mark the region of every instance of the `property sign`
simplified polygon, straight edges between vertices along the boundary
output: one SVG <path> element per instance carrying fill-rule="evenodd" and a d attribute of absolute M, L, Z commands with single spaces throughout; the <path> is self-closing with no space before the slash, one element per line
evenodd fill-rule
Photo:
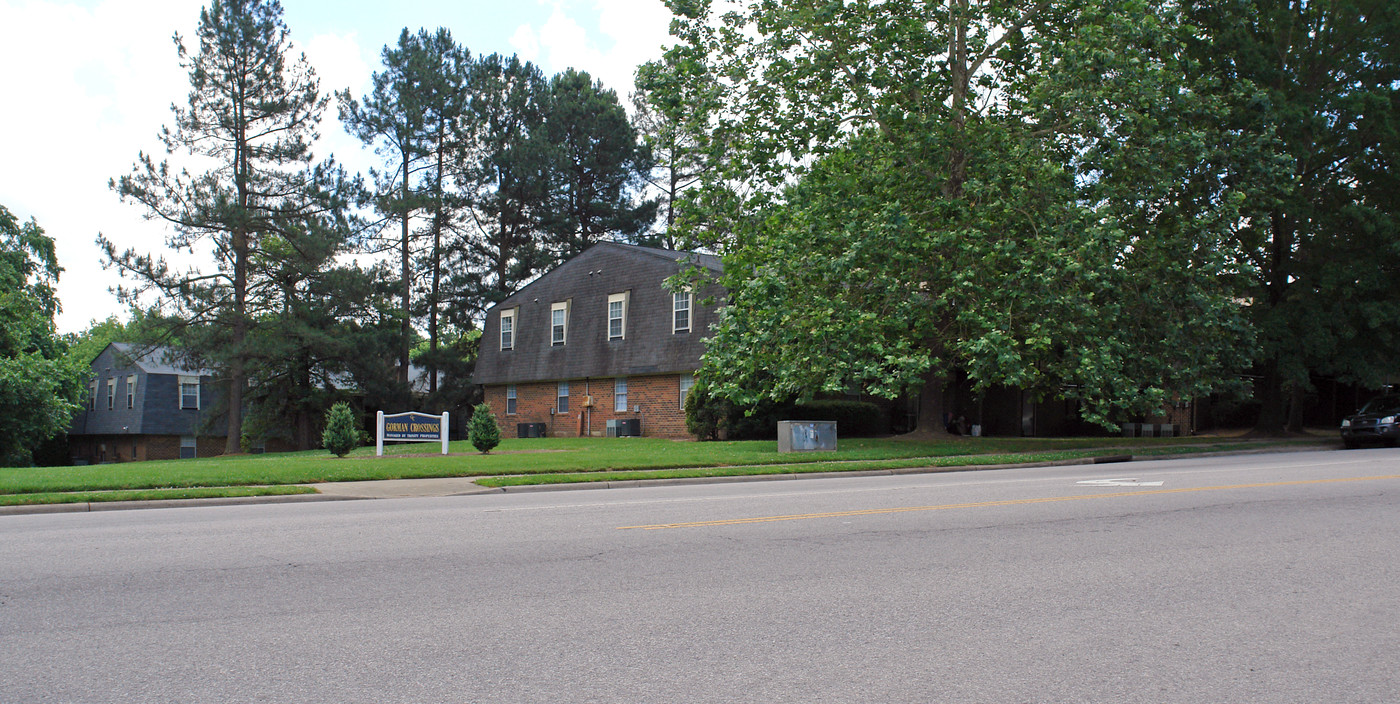
<path fill-rule="evenodd" d="M 441 416 L 414 412 L 409 412 L 387 415 L 381 411 L 377 413 L 376 454 L 382 456 L 384 441 L 411 442 L 440 441 L 443 455 L 448 454 L 448 439 L 449 415 L 446 411 Z"/>

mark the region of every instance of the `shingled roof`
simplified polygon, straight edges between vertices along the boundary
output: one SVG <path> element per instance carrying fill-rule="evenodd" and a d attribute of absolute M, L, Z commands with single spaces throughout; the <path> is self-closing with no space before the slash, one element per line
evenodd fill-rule
<path fill-rule="evenodd" d="M 703 299 L 722 296 L 722 289 L 713 283 L 693 295 L 691 331 L 672 333 L 672 292 L 664 286 L 666 279 L 696 264 L 718 275 L 723 269 L 718 256 L 606 242 L 597 244 L 539 278 L 488 311 L 474 381 L 482 385 L 683 372 L 697 370 L 710 324 L 716 320 L 714 305 L 702 305 Z M 607 340 L 607 296 L 628 291 L 629 295 L 625 340 Z M 566 344 L 551 345 L 550 305 L 567 301 L 570 307 Z M 513 349 L 500 350 L 500 311 L 516 309 Z"/>

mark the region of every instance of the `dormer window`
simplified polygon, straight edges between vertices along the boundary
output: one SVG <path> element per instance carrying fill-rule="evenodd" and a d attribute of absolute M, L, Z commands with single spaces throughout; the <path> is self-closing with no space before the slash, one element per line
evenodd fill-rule
<path fill-rule="evenodd" d="M 500 316 L 500 350 L 509 350 L 513 349 L 515 321 L 515 308 L 501 311 Z"/>
<path fill-rule="evenodd" d="M 568 302 L 560 302 L 551 304 L 551 346 L 563 346 L 566 341 L 567 332 L 568 306 Z"/>
<path fill-rule="evenodd" d="M 126 381 L 126 409 L 134 409 L 134 403 L 136 383 L 137 378 L 136 375 L 128 375 Z"/>
<path fill-rule="evenodd" d="M 607 304 L 608 320 L 608 340 L 625 339 L 628 296 L 626 292 L 609 295 Z"/>
<path fill-rule="evenodd" d="M 673 293 L 673 333 L 690 332 L 691 326 L 692 293 L 688 290 Z"/>
<path fill-rule="evenodd" d="M 185 376 L 183 375 L 179 377 L 180 399 L 180 408 L 185 409 L 200 410 L 200 380 L 198 376 Z"/>

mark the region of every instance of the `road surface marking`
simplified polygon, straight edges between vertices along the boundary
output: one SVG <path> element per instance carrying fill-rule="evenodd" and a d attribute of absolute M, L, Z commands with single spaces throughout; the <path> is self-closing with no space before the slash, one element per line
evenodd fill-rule
<path fill-rule="evenodd" d="M 1082 485 L 1100 487 L 1141 486 L 1162 486 L 1164 481 L 1142 482 L 1135 478 L 1122 478 L 1120 479 L 1106 479 L 1078 481 L 1077 484 Z"/>
<path fill-rule="evenodd" d="M 1118 498 L 1165 494 L 1334 483 L 1400 479 L 1400 474 L 1377 476 L 1272 482 L 1138 491 L 978 502 L 927 506 L 904 507 L 743 518 L 617 527 L 619 531 L 636 529 L 653 530 L 676 528 L 739 525 L 825 518 L 877 515 L 965 508 L 996 507 L 1106 498 Z"/>

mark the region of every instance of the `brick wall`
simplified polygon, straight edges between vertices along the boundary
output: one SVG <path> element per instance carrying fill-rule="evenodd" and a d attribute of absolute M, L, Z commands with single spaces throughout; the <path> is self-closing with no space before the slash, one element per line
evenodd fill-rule
<path fill-rule="evenodd" d="M 485 398 L 502 429 L 504 437 L 515 438 L 518 423 L 545 423 L 552 437 L 604 436 L 609 419 L 640 418 L 642 434 L 649 437 L 691 438 L 685 426 L 684 412 L 679 399 L 679 374 L 628 377 L 627 412 L 615 412 L 615 379 L 569 380 L 569 412 L 550 414 L 550 410 L 557 407 L 557 382 L 516 384 L 516 414 L 506 415 L 506 385 L 485 386 Z M 592 396 L 594 404 L 590 410 L 584 406 L 586 394 Z"/>

